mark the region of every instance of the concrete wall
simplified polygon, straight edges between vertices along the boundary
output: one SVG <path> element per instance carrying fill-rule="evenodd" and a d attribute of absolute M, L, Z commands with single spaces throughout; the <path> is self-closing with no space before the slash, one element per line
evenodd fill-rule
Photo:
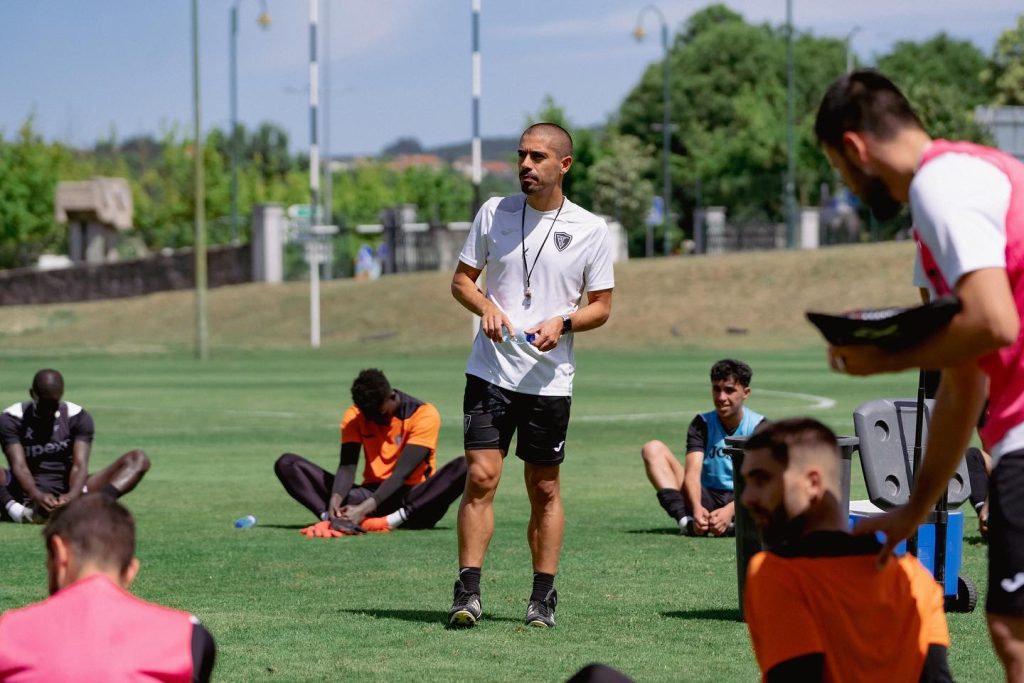
<path fill-rule="evenodd" d="M 194 254 L 190 248 L 170 254 L 108 264 L 82 264 L 63 269 L 42 271 L 32 268 L 28 268 L 0 271 L 0 305 L 15 305 L 61 303 L 137 296 L 160 291 L 187 289 L 194 287 Z M 251 249 L 249 245 L 210 247 L 207 252 L 208 286 L 213 287 L 252 281 L 252 266 Z"/>

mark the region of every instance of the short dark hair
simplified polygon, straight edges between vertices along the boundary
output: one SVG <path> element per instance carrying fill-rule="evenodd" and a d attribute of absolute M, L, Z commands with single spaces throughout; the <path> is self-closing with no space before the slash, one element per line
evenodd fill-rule
<path fill-rule="evenodd" d="M 380 369 L 363 369 L 352 383 L 351 393 L 354 404 L 361 412 L 376 414 L 382 403 L 392 394 L 392 387 L 384 374 Z"/>
<path fill-rule="evenodd" d="M 58 398 L 63 395 L 64 387 L 63 377 L 59 371 L 52 369 L 41 369 L 34 375 L 32 383 L 32 388 L 37 396 L 47 398 Z"/>
<path fill-rule="evenodd" d="M 521 137 L 531 133 L 539 132 L 551 135 L 557 139 L 556 149 L 561 157 L 569 156 L 573 156 L 573 142 L 572 137 L 568 131 L 558 124 L 550 122 L 539 122 L 529 126 L 522 134 Z"/>
<path fill-rule="evenodd" d="M 818 108 L 815 125 L 815 132 L 819 143 L 835 149 L 841 149 L 843 134 L 850 131 L 860 131 L 867 132 L 883 140 L 889 140 L 902 129 L 911 127 L 923 130 L 924 126 L 904 95 L 889 78 L 875 70 L 858 70 L 839 77 L 828 88 Z"/>
<path fill-rule="evenodd" d="M 73 500 L 52 513 L 43 531 L 43 536 L 49 553 L 52 538 L 57 535 L 72 551 L 79 562 L 86 562 L 109 568 L 115 568 L 122 572 L 128 569 L 134 557 L 136 540 L 134 519 L 125 507 L 110 497 L 99 493 L 88 493 Z"/>
<path fill-rule="evenodd" d="M 826 445 L 838 455 L 838 445 L 836 437 L 832 430 L 816 419 L 804 417 L 795 417 L 772 422 L 762 422 L 743 445 L 744 451 L 767 449 L 776 461 L 788 467 L 790 448 L 802 445 Z"/>
<path fill-rule="evenodd" d="M 733 359 L 723 359 L 716 362 L 712 367 L 710 371 L 710 378 L 712 382 L 733 379 L 739 384 L 746 387 L 750 386 L 752 378 L 752 370 L 749 365 L 741 361 Z"/>

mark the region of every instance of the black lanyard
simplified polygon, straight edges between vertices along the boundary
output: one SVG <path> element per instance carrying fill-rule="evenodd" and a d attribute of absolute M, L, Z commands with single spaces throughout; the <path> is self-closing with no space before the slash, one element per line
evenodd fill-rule
<path fill-rule="evenodd" d="M 540 246 L 534 260 L 533 265 L 527 268 L 527 263 L 525 243 L 525 215 L 527 207 L 527 203 L 524 198 L 524 205 L 521 218 L 521 241 L 524 276 L 524 297 L 529 300 L 532 296 L 530 284 L 530 279 L 539 259 L 541 252 L 546 244 L 555 225 L 559 217 L 565 201 L 564 195 L 562 201 Z"/>

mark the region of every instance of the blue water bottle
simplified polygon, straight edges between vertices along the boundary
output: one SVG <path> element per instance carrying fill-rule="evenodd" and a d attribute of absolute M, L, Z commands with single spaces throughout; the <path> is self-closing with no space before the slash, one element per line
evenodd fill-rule
<path fill-rule="evenodd" d="M 245 529 L 253 527 L 257 524 L 257 518 L 253 515 L 247 515 L 238 519 L 234 523 L 234 527 L 237 529 Z"/>

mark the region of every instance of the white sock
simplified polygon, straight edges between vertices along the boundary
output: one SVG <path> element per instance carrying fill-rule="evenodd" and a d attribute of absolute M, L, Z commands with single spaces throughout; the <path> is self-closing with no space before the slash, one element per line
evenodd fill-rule
<path fill-rule="evenodd" d="M 405 508 L 399 508 L 398 510 L 386 516 L 385 519 L 387 521 L 389 528 L 394 529 L 403 524 L 407 519 L 407 514 Z"/>
<path fill-rule="evenodd" d="M 14 522 L 19 523 L 28 522 L 32 522 L 32 509 L 14 501 L 11 501 L 6 504 L 5 508 L 8 514 Z"/>
<path fill-rule="evenodd" d="M 321 513 L 319 517 L 321 521 L 325 521 L 329 519 L 329 512 L 325 511 Z"/>

